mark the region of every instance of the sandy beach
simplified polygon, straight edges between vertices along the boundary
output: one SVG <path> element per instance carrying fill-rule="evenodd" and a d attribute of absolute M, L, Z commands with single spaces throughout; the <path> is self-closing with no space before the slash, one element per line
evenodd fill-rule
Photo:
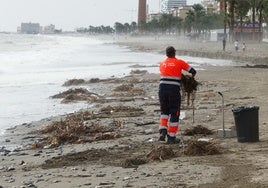
<path fill-rule="evenodd" d="M 183 55 L 197 57 L 204 57 L 218 59 L 229 59 L 241 62 L 247 62 L 251 64 L 263 64 L 267 63 L 267 54 L 268 42 L 252 42 L 250 41 L 246 42 L 246 49 L 247 50 L 243 51 L 241 41 L 239 41 L 239 50 L 235 51 L 234 43 L 231 41 L 227 41 L 225 51 L 222 50 L 223 48 L 221 41 L 214 42 L 206 41 L 198 40 L 200 41 L 192 41 L 186 38 L 172 37 L 165 37 L 156 36 L 152 37 L 120 37 L 117 39 L 117 43 L 130 46 L 130 49 L 134 50 L 143 51 L 153 51 L 158 52 L 164 54 L 165 46 L 171 45 L 175 47 L 177 51 L 177 55 Z"/>
<path fill-rule="evenodd" d="M 21 149 L 11 150 L 0 146 L 0 187 L 36 187 L 40 188 L 47 187 L 99 187 L 175 187 L 188 188 L 192 187 L 211 188 L 247 188 L 268 187 L 268 131 L 267 127 L 268 117 L 268 99 L 267 56 L 268 43 L 248 43 L 246 52 L 239 51 L 235 54 L 233 44 L 228 42 L 226 52 L 222 52 L 221 42 L 193 42 L 157 37 L 145 38 L 123 37 L 114 41 L 120 45 L 125 45 L 134 50 L 162 53 L 164 58 L 164 51 L 167 45 L 173 45 L 177 50 L 177 55 L 189 55 L 203 57 L 229 59 L 245 62 L 243 66 L 222 66 L 218 67 L 203 65 L 196 75 L 196 79 L 200 84 L 188 107 L 186 99 L 182 100 L 182 116 L 180 122 L 181 129 L 177 137 L 182 139 L 183 143 L 176 145 L 168 145 L 158 141 L 159 104 L 157 95 L 159 75 L 139 71 L 138 64 L 129 75 L 123 78 L 97 79 L 83 78 L 65 83 L 66 91 L 70 91 L 71 86 L 78 88 L 82 85 L 89 84 L 92 89 L 88 91 L 80 90 L 76 93 L 72 91 L 54 97 L 61 98 L 63 102 L 71 103 L 80 100 L 92 102 L 93 106 L 73 114 L 51 117 L 35 122 L 27 123 L 8 129 L 1 144 L 9 146 L 24 145 Z M 239 106 L 258 106 L 259 142 L 238 142 L 237 137 L 224 138 L 218 135 L 217 130 L 222 128 L 224 122 L 225 129 L 234 129 L 235 125 L 232 109 Z M 53 130 L 65 124 L 68 128 L 70 133 L 81 131 L 79 135 L 71 134 L 54 136 L 47 128 L 54 124 Z M 185 135 L 186 130 L 197 127 L 201 126 L 211 130 L 212 134 L 201 134 Z M 209 148 L 191 147 L 199 138 L 204 139 Z M 223 122 L 222 98 L 218 92 L 222 92 L 224 99 L 224 120 Z M 74 128 L 70 125 L 77 123 L 78 127 Z"/>

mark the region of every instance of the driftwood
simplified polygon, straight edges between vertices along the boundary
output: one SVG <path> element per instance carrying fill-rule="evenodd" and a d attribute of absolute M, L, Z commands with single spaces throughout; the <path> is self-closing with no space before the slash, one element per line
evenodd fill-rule
<path fill-rule="evenodd" d="M 150 122 L 135 122 L 136 126 L 142 126 L 147 125 L 154 124 L 157 122 L 153 121 L 148 121 Z"/>

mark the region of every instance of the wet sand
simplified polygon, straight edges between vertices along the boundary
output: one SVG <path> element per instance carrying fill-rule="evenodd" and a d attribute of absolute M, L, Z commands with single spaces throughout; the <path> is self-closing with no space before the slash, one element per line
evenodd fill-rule
<path fill-rule="evenodd" d="M 268 163 L 267 157 L 268 147 L 267 122 L 268 80 L 266 67 L 219 67 L 207 66 L 198 72 L 195 79 L 200 83 L 192 106 L 187 106 L 186 101 L 182 100 L 182 111 L 186 116 L 180 121 L 181 131 L 177 137 L 183 138 L 186 145 L 168 145 L 158 142 L 159 105 L 157 95 L 159 75 L 140 72 L 120 79 L 114 78 L 81 84 L 90 84 L 91 92 L 99 96 L 98 100 L 92 101 L 94 106 L 84 110 L 94 114 L 92 119 L 83 119 L 82 124 L 91 128 L 95 126 L 114 128 L 102 133 L 99 129 L 82 136 L 73 143 L 64 142 L 58 146 L 51 145 L 52 141 L 38 147 L 36 143 L 40 143 L 50 134 L 37 134 L 36 130 L 44 128 L 56 121 L 60 122 L 65 120 L 66 115 L 59 116 L 17 126 L 8 130 L 5 136 L 5 145 L 24 145 L 25 147 L 36 146 L 32 149 L 11 151 L 4 148 L 0 149 L 1 154 L 0 173 L 0 186 L 5 187 L 140 187 L 259 187 L 268 187 L 267 175 Z M 252 105 L 259 107 L 259 142 L 238 142 L 236 137 L 230 138 L 222 138 L 217 135 L 217 130 L 223 127 L 222 99 L 218 92 L 222 93 L 224 97 L 224 124 L 227 129 L 235 127 L 232 108 L 239 106 Z M 166 45 L 174 45 L 179 52 L 184 50 L 193 52 L 203 51 L 209 53 L 220 51 L 221 47 L 213 47 L 216 43 L 195 43 L 191 46 L 168 39 L 141 38 L 122 38 L 117 41 L 121 45 L 128 45 L 131 49 L 163 53 Z M 195 156 L 184 154 L 190 141 L 205 138 L 218 148 L 221 154 L 212 155 L 204 154 Z M 203 126 L 213 131 L 213 135 L 206 135 L 182 136 L 183 131 L 199 125 Z M 254 57 L 254 52 L 258 58 L 266 58 L 267 44 L 251 44 L 256 46 L 256 53 L 252 50 L 247 54 Z M 233 53 L 231 44 L 227 48 L 227 53 Z M 237 55 L 242 59 L 245 54 L 239 51 Z M 68 90 L 70 86 L 63 86 Z M 255 62 L 248 61 L 246 64 Z"/>
<path fill-rule="evenodd" d="M 234 43 L 231 41 L 227 41 L 225 51 L 222 50 L 223 48 L 221 41 L 213 42 L 215 41 L 201 41 L 203 40 L 196 41 L 190 40 L 186 38 L 172 37 L 164 37 L 156 36 L 152 37 L 119 37 L 115 40 L 118 44 L 130 46 L 130 49 L 134 50 L 143 51 L 152 51 L 164 54 L 167 46 L 171 45 L 175 47 L 177 51 L 177 55 L 183 55 L 197 57 L 202 57 L 220 59 L 229 59 L 241 62 L 245 62 L 251 64 L 268 64 L 268 57 L 267 52 L 268 46 L 268 42 L 252 42 L 250 41 L 246 42 L 246 48 L 244 52 L 242 49 L 242 43 L 243 42 L 239 41 L 239 50 L 235 51 Z"/>

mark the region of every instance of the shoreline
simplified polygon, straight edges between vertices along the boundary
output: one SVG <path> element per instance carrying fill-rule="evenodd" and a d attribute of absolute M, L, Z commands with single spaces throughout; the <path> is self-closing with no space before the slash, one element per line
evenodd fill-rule
<path fill-rule="evenodd" d="M 125 37 L 119 37 L 115 40 L 115 44 L 123 45 L 134 51 L 144 51 L 155 52 L 165 54 L 165 48 L 170 45 L 174 46 L 177 51 L 177 55 L 190 56 L 195 57 L 217 59 L 222 59 L 231 60 L 253 64 L 268 64 L 268 54 L 267 56 L 268 42 L 248 42 L 245 53 L 242 50 L 241 43 L 238 52 L 235 51 L 233 42 L 226 42 L 226 51 L 222 51 L 222 42 L 220 41 L 215 42 L 207 41 L 191 41 L 185 38 L 171 37 L 131 37 L 127 36 Z"/>
<path fill-rule="evenodd" d="M 183 147 L 169 146 L 158 142 L 159 107 L 157 98 L 158 80 L 158 75 L 145 73 L 129 75 L 122 78 L 114 78 L 88 83 L 92 88 L 91 92 L 104 95 L 102 99 L 95 102 L 94 107 L 87 109 L 95 114 L 106 114 L 105 117 L 84 121 L 92 126 L 97 124 L 110 127 L 114 123 L 120 127 L 114 131 L 110 130 L 111 135 L 118 134 L 119 138 L 96 140 L 92 142 L 76 143 L 66 143 L 54 148 L 50 146 L 28 150 L 5 151 L 1 149 L 0 186 L 7 187 L 15 186 L 58 187 L 141 187 L 141 183 L 144 187 L 202 187 L 206 188 L 221 187 L 257 187 L 268 186 L 267 175 L 268 161 L 266 157 L 268 149 L 268 139 L 266 127 L 268 120 L 268 108 L 265 104 L 268 99 L 267 94 L 268 90 L 267 69 L 259 68 L 232 67 L 226 66 L 221 67 L 207 66 L 205 70 L 198 71 L 196 78 L 201 84 L 197 92 L 194 104 L 195 112 L 193 123 L 192 107 L 187 107 L 183 101 L 182 110 L 185 114 L 185 118 L 181 120 L 181 133 L 191 126 L 202 125 L 213 131 L 214 135 L 206 135 L 184 136 L 185 141 L 200 138 L 212 139 L 212 143 L 219 145 L 222 150 L 222 154 L 216 155 L 190 156 L 180 155 L 167 159 L 147 161 L 137 160 L 141 156 L 152 154 L 155 148 L 167 148 L 173 151 L 182 151 Z M 225 103 L 225 122 L 226 128 L 234 127 L 234 119 L 231 109 L 236 106 L 243 105 L 255 105 L 260 106 L 259 117 L 259 132 L 260 142 L 250 143 L 238 143 L 236 137 L 223 139 L 217 136 L 216 131 L 222 127 L 221 99 L 217 92 L 223 92 Z M 34 122 L 16 126 L 8 130 L 6 137 L 9 144 L 20 143 L 25 146 L 30 145 L 47 135 L 33 133 L 34 130 L 43 128 L 55 121 L 62 121 L 66 115 L 55 117 L 47 118 Z M 146 51 L 152 51 L 161 53 L 167 44 L 173 45 L 170 40 L 160 42 L 149 40 L 133 41 L 129 39 L 122 39 L 123 43 L 116 41 L 121 45 L 128 44 L 130 49 Z M 100 138 L 101 133 L 93 137 L 87 136 L 91 139 Z M 108 106 L 113 107 L 108 113 L 104 111 Z M 122 106 L 129 107 L 120 110 Z M 116 88 L 122 88 L 118 92 Z M 53 164 L 49 167 L 45 165 Z M 60 161 L 64 161 L 63 165 Z"/>

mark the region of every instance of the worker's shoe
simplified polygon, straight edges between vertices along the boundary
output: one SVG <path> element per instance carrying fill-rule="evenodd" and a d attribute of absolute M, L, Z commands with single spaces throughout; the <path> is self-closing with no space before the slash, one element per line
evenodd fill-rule
<path fill-rule="evenodd" d="M 173 137 L 168 135 L 167 138 L 168 136 L 167 144 L 178 144 L 181 142 L 175 138 L 177 137 Z"/>
<path fill-rule="evenodd" d="M 167 129 L 160 129 L 159 132 L 160 134 L 159 141 L 165 141 L 165 139 L 167 135 Z"/>

